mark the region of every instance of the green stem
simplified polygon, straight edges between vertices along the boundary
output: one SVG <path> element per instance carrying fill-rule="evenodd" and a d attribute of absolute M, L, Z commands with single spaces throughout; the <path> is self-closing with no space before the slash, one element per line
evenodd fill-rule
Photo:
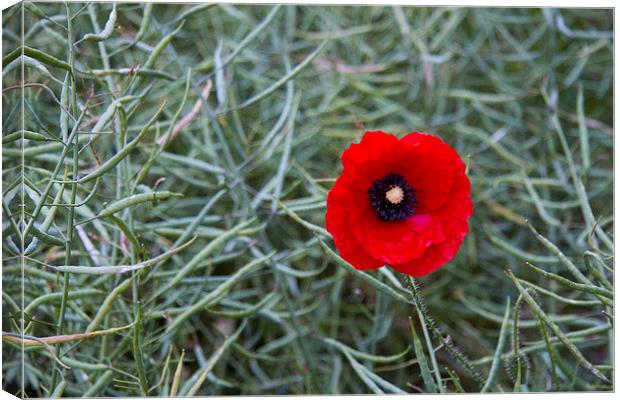
<path fill-rule="evenodd" d="M 137 310 L 136 315 L 136 322 L 134 327 L 133 344 L 134 356 L 136 363 L 136 367 L 138 372 L 141 394 L 142 398 L 148 396 L 148 384 L 144 367 L 142 352 L 140 333 L 141 323 L 141 307 L 139 301 L 136 306 Z"/>
<path fill-rule="evenodd" d="M 440 340 L 440 341 L 448 352 L 470 375 L 481 387 L 485 384 L 479 372 L 471 363 L 468 358 L 455 347 L 450 341 L 446 339 L 443 333 L 436 324 L 422 300 L 416 282 L 412 276 L 406 276 L 404 280 L 405 286 L 408 288 L 412 295 L 412 299 L 415 305 L 424 317 L 424 324 L 428 326 L 435 337 Z"/>
<path fill-rule="evenodd" d="M 73 243 L 74 219 L 74 214 L 75 208 L 72 206 L 76 203 L 77 187 L 76 181 L 79 169 L 78 162 L 78 152 L 79 126 L 81 122 L 81 118 L 79 118 L 74 127 L 63 152 L 65 155 L 68 148 L 73 147 L 72 179 L 75 183 L 71 184 L 70 204 L 67 214 L 67 229 L 65 245 L 65 257 L 64 262 L 66 266 L 70 264 Z M 70 89 L 72 95 L 71 99 L 70 110 L 75 114 L 76 108 L 76 89 L 75 74 L 73 73 L 74 63 L 74 55 L 72 39 L 72 24 L 70 6 L 66 2 L 65 6 L 67 15 L 67 35 L 69 46 L 69 64 L 72 70 L 70 79 L 71 83 Z M 60 307 L 58 315 L 57 331 L 57 335 L 62 335 L 64 331 L 66 309 L 69 295 L 69 273 L 65 272 L 63 278 L 63 289 Z M 56 392 L 56 383 L 58 375 L 58 369 L 54 369 L 51 388 Z M 60 355 L 60 349 L 61 345 L 56 345 L 56 353 Z M 54 178 L 50 178 L 50 182 L 48 187 L 50 189 Z M 45 197 L 41 197 L 41 204 L 45 201 Z M 31 218 L 33 223 L 35 218 Z M 81 117 L 85 114 L 83 112 Z"/>

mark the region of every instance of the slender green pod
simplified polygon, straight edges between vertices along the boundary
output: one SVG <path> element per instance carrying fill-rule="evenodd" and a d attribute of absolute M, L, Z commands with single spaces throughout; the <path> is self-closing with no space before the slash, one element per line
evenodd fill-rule
<path fill-rule="evenodd" d="M 59 119 L 60 137 L 63 142 L 67 142 L 67 136 L 69 132 L 68 124 L 69 116 L 69 112 L 66 110 L 69 110 L 69 94 L 71 90 L 70 86 L 71 80 L 71 75 L 66 72 L 62 87 L 60 100 L 61 108 Z"/>
<path fill-rule="evenodd" d="M 18 148 L 2 148 L 2 155 L 5 156 L 20 157 L 23 155 L 26 159 L 34 157 L 43 154 L 53 153 L 58 150 L 64 148 L 63 142 L 56 141 L 54 142 L 41 145 L 33 146 L 27 146 L 22 150 Z M 77 139 L 77 144 L 82 144 L 92 138 L 87 135 L 80 135 Z"/>
<path fill-rule="evenodd" d="M 184 250 L 194 242 L 196 238 L 196 236 L 182 245 L 178 246 L 158 256 L 142 262 L 132 265 L 104 266 L 99 267 L 81 266 L 50 266 L 52 269 L 63 272 L 67 272 L 81 274 L 92 274 L 96 275 L 103 274 L 119 274 L 142 269 L 154 266 L 164 261 L 174 255 Z"/>
<path fill-rule="evenodd" d="M 177 80 L 178 78 L 164 71 L 152 69 L 139 68 L 135 68 L 130 68 L 104 69 L 97 69 L 89 71 L 79 71 L 78 73 L 79 75 L 90 76 L 102 77 L 115 76 L 132 76 L 134 75 L 143 77 L 160 78 L 171 81 Z"/>
<path fill-rule="evenodd" d="M 186 21 L 181 21 L 175 30 L 169 34 L 164 37 L 156 46 L 145 63 L 143 68 L 151 68 L 155 61 L 163 50 L 172 39 L 181 29 Z"/>
<path fill-rule="evenodd" d="M 551 215 L 549 213 L 542 202 L 540 197 L 536 191 L 525 171 L 521 171 L 523 182 L 535 206 L 538 213 L 543 220 L 552 226 L 561 226 L 561 222 Z"/>
<path fill-rule="evenodd" d="M 209 200 L 190 224 L 184 230 L 180 237 L 175 241 L 175 246 L 182 242 L 186 240 L 189 236 L 194 234 L 194 233 L 198 227 L 202 222 L 207 213 L 213 206 L 227 191 L 226 189 L 222 189 L 212 196 Z"/>
<path fill-rule="evenodd" d="M 107 217 L 132 206 L 146 202 L 151 202 L 155 205 L 159 201 L 168 199 L 172 197 L 183 197 L 183 194 L 166 191 L 154 191 L 156 192 L 138 194 L 132 195 L 114 202 L 103 209 L 97 214 L 97 218 Z"/>
<path fill-rule="evenodd" d="M 49 234 L 37 228 L 36 225 L 32 225 L 31 230 L 30 230 L 33 235 L 44 243 L 51 245 L 58 246 L 64 246 L 66 241 L 62 239 Z"/>
<path fill-rule="evenodd" d="M 266 89 L 240 104 L 239 106 L 232 108 L 235 110 L 245 108 L 257 102 L 271 94 L 298 74 L 318 56 L 329 40 L 325 40 L 310 54 L 299 64 L 292 70 Z"/>
<path fill-rule="evenodd" d="M 506 303 L 506 307 L 503 321 L 500 330 L 497 344 L 495 352 L 493 357 L 493 361 L 487 378 L 484 385 L 481 390 L 481 394 L 482 393 L 488 392 L 494 384 L 501 364 L 501 358 L 505 344 L 507 335 L 509 331 L 510 313 L 510 298 L 508 298 Z"/>
<path fill-rule="evenodd" d="M 272 252 L 261 258 L 256 259 L 247 264 L 239 269 L 220 285 L 208 294 L 198 302 L 190 306 L 175 319 L 166 329 L 165 334 L 170 334 L 177 330 L 182 324 L 186 320 L 192 315 L 202 309 L 214 304 L 227 294 L 231 287 L 243 278 L 247 274 L 262 266 L 265 262 L 273 256 L 274 252 Z"/>
<path fill-rule="evenodd" d="M 372 371 L 372 370 L 367 368 L 363 371 L 368 377 L 384 390 L 385 390 L 391 393 L 398 394 L 407 394 L 407 392 L 396 386 Z"/>
<path fill-rule="evenodd" d="M 440 394 L 444 392 L 443 381 L 433 345 L 427 324 L 420 308 L 416 308 L 422 331 L 426 343 L 426 347 L 431 350 L 429 350 L 429 357 L 433 370 L 435 374 L 435 380 L 437 383 L 437 388 Z"/>
<path fill-rule="evenodd" d="M 582 283 L 588 285 L 592 285 L 592 283 L 577 267 L 571 260 L 566 257 L 558 247 L 546 238 L 536 230 L 530 222 L 526 220 L 526 224 L 534 234 L 537 239 L 548 249 L 552 252 L 563 265 Z"/>
<path fill-rule="evenodd" d="M 64 380 L 63 379 L 56 387 L 50 396 L 50 399 L 55 399 L 61 397 L 67 384 L 68 383 Z"/>
<path fill-rule="evenodd" d="M 109 38 L 113 32 L 116 23 L 117 17 L 116 3 L 113 3 L 113 8 L 109 15 L 108 19 L 105 24 L 103 29 L 98 33 L 91 33 L 87 34 L 80 40 L 75 43 L 75 45 L 83 41 L 93 41 L 97 42 L 105 40 Z"/>
<path fill-rule="evenodd" d="M 539 319 L 540 330 L 546 345 L 548 354 L 550 359 L 550 368 L 551 372 L 552 382 L 557 391 L 559 388 L 559 382 L 556 370 L 557 356 L 556 352 L 549 339 L 549 335 L 548 334 L 547 329 L 543 321 Z"/>
<path fill-rule="evenodd" d="M 183 368 L 183 361 L 185 354 L 185 349 L 183 349 L 174 374 L 172 383 L 169 395 L 171 397 L 176 397 L 180 383 L 181 376 Z"/>
<path fill-rule="evenodd" d="M 48 303 L 60 300 L 63 293 L 57 292 L 55 293 L 49 293 L 38 297 L 31 301 L 24 309 L 24 313 L 29 315 L 34 312 L 37 307 L 42 304 Z M 87 298 L 102 293 L 102 291 L 98 289 L 89 288 L 87 289 L 81 289 L 73 291 L 69 291 L 67 294 L 67 300 L 73 300 L 81 298 Z"/>
<path fill-rule="evenodd" d="M 265 18 L 246 36 L 226 59 L 223 63 L 222 68 L 229 64 L 233 59 L 237 57 L 246 46 L 250 43 L 267 27 L 282 7 L 282 5 L 278 4 L 273 7 Z"/>
<path fill-rule="evenodd" d="M 134 42 L 135 43 L 139 42 L 144 36 L 149 28 L 149 24 L 153 8 L 153 3 L 144 3 L 144 10 L 142 14 L 142 18 L 139 30 L 135 37 Z"/>
<path fill-rule="evenodd" d="M 89 398 L 94 397 L 98 394 L 100 390 L 104 389 L 108 384 L 109 380 L 113 377 L 113 370 L 106 370 L 97 380 L 83 395 L 82 397 Z"/>
<path fill-rule="evenodd" d="M 6 68 L 3 68 L 2 75 L 3 77 L 15 68 L 19 69 L 23 67 L 32 68 L 37 70 L 46 77 L 56 82 L 57 83 L 62 84 L 62 81 L 59 80 L 53 75 L 50 72 L 42 63 L 38 61 L 33 58 L 24 55 L 19 57 L 7 65 Z"/>
<path fill-rule="evenodd" d="M 353 358 L 348 352 L 344 352 L 345 355 L 351 366 L 354 371 L 358 376 L 374 394 L 380 395 L 386 393 L 382 389 L 378 387 L 376 383 L 369 377 L 367 373 L 366 374 L 367 369 Z"/>
<path fill-rule="evenodd" d="M 185 19 L 190 16 L 201 11 L 205 11 L 217 5 L 218 4 L 212 3 L 204 3 L 188 7 L 171 22 L 173 24 Z M 152 4 L 151 2 L 147 4 Z M 145 12 L 146 15 L 146 9 Z M 141 28 L 142 31 L 142 25 Z"/>
<path fill-rule="evenodd" d="M 577 103 L 577 113 L 579 129 L 580 145 L 581 156 L 583 167 L 587 172 L 591 167 L 590 149 L 589 140 L 589 134 L 587 126 L 585 122 L 584 105 L 583 87 L 584 86 L 580 85 L 578 90 Z"/>
<path fill-rule="evenodd" d="M 578 306 L 585 306 L 600 305 L 600 300 L 580 300 L 572 299 L 565 297 L 561 296 L 554 292 L 543 288 L 528 281 L 523 279 L 518 280 L 523 284 L 529 287 L 554 299 L 567 304 Z"/>
<path fill-rule="evenodd" d="M 223 344 L 220 346 L 218 348 L 211 357 L 207 360 L 206 364 L 202 369 L 198 377 L 195 382 L 189 390 L 186 396 L 194 396 L 198 391 L 215 365 L 220 359 L 225 352 L 237 339 L 247 324 L 247 320 L 243 320 L 243 321 L 237 330 L 229 337 L 227 337 Z"/>
<path fill-rule="evenodd" d="M 244 318 L 255 314 L 264 309 L 266 305 L 276 298 L 275 303 L 276 303 L 282 298 L 277 292 L 273 292 L 268 295 L 255 304 L 243 309 L 239 311 L 215 311 L 209 308 L 209 312 L 214 314 L 223 316 L 227 318 Z M 274 305 L 271 305 L 265 308 L 269 309 Z"/>
<path fill-rule="evenodd" d="M 607 289 L 601 288 L 597 286 L 593 285 L 577 283 L 558 275 L 544 270 L 535 266 L 528 262 L 524 263 L 532 269 L 537 272 L 541 274 L 545 277 L 557 282 L 566 287 L 591 294 L 603 296 L 609 299 L 613 300 L 613 292 Z"/>
<path fill-rule="evenodd" d="M 309 229 L 313 232 L 331 238 L 331 235 L 326 229 L 308 222 L 304 220 L 297 214 L 289 208 L 283 204 L 280 200 L 276 199 L 277 205 L 281 208 L 294 220 L 303 226 Z"/>
<path fill-rule="evenodd" d="M 79 179 L 79 183 L 86 183 L 101 176 L 113 168 L 133 150 L 147 133 L 150 126 L 152 125 L 164 108 L 166 101 L 164 101 L 158 110 L 144 126 L 138 135 L 118 152 L 104 163 L 89 174 Z"/>
<path fill-rule="evenodd" d="M 182 20 L 179 24 L 175 30 L 164 37 L 155 47 L 149 56 L 147 60 L 143 66 L 144 69 L 151 69 L 153 65 L 163 50 L 177 33 L 181 30 L 186 20 Z M 129 86 L 128 92 L 130 93 L 134 91 L 134 90 L 141 80 L 141 76 L 134 76 Z"/>
<path fill-rule="evenodd" d="M 401 359 L 408 353 L 411 351 L 410 347 L 405 348 L 402 352 L 396 354 L 390 355 L 375 355 L 366 353 L 355 349 L 348 346 L 341 342 L 331 338 L 327 337 L 318 337 L 319 340 L 328 345 L 339 350 L 343 353 L 347 352 L 358 359 L 371 362 L 378 363 L 390 363 L 395 362 Z"/>
<path fill-rule="evenodd" d="M 119 228 L 125 236 L 131 243 L 134 249 L 138 249 L 140 246 L 137 238 L 133 232 L 122 219 L 114 215 L 109 215 L 108 218 L 114 222 Z"/>
<path fill-rule="evenodd" d="M 412 302 L 402 294 L 365 272 L 356 269 L 332 250 L 329 246 L 319 239 L 319 243 L 324 250 L 337 264 L 342 266 L 354 275 L 370 285 L 384 293 L 390 297 L 404 303 L 408 303 Z"/>
<path fill-rule="evenodd" d="M 99 325 L 102 321 L 105 316 L 109 313 L 113 304 L 117 297 L 121 295 L 123 292 L 129 288 L 132 282 L 136 275 L 128 278 L 117 285 L 108 295 L 87 327 L 86 332 L 91 332 L 95 330 Z"/>
<path fill-rule="evenodd" d="M 570 351 L 578 362 L 595 376 L 605 382 L 609 382 L 609 380 L 606 376 L 584 357 L 581 352 L 561 330 L 558 325 L 553 322 L 540 307 L 527 291 L 523 288 L 518 280 L 510 270 L 505 272 L 514 283 L 526 302 L 527 302 L 531 309 L 544 323 L 550 327 L 557 337 Z"/>
<path fill-rule="evenodd" d="M 71 74 L 73 74 L 73 70 L 69 64 L 40 50 L 32 48 L 28 46 L 20 46 L 13 51 L 8 54 L 3 58 L 2 63 L 3 69 L 10 63 L 22 55 L 22 48 L 23 50 L 23 54 L 30 57 L 50 66 L 66 70 Z"/>
<path fill-rule="evenodd" d="M 106 109 L 97 119 L 96 123 L 91 130 L 92 134 L 100 133 L 103 128 L 106 124 L 112 120 L 116 112 L 120 105 L 127 103 L 131 101 L 136 100 L 141 98 L 141 96 L 133 95 L 128 95 L 116 99 L 110 103 Z"/>
<path fill-rule="evenodd" d="M 184 93 L 180 104 L 170 121 L 169 127 L 166 133 L 164 134 L 162 142 L 156 142 L 161 145 L 154 148 L 145 164 L 140 170 L 132 185 L 130 192 L 133 193 L 138 184 L 146 177 L 150 169 L 159 155 L 170 140 L 175 125 L 184 107 L 187 100 L 191 81 L 191 68 L 188 68 L 186 76 L 185 87 Z"/>
<path fill-rule="evenodd" d="M 2 137 L 2 143 L 5 144 L 10 143 L 16 140 L 23 139 L 21 138 L 36 141 L 47 141 L 52 140 L 39 133 L 27 130 L 18 130 L 20 131 L 13 132 Z"/>
<path fill-rule="evenodd" d="M 253 223 L 255 220 L 254 218 L 240 223 L 226 232 L 222 234 L 213 240 L 190 260 L 175 276 L 172 280 L 158 290 L 149 301 L 150 301 L 157 297 L 170 288 L 177 284 L 186 276 L 204 259 L 214 252 L 231 238 L 237 235 L 245 228 Z"/>
<path fill-rule="evenodd" d="M 605 276 L 603 268 L 607 268 L 604 262 L 598 254 L 588 250 L 584 252 L 584 262 L 588 270 L 592 275 L 596 281 L 600 283 L 606 288 L 613 291 L 613 286 Z M 591 258 L 595 259 L 599 264 L 602 268 L 598 268 L 593 265 L 590 260 Z"/>
<path fill-rule="evenodd" d="M 418 336 L 414 325 L 411 317 L 409 317 L 409 323 L 413 338 L 415 352 L 418 362 L 425 387 L 428 393 L 437 393 L 438 391 L 437 386 L 431 375 L 430 369 L 424 352 L 424 348 L 421 341 Z M 432 347 L 429 351 L 433 351 Z"/>

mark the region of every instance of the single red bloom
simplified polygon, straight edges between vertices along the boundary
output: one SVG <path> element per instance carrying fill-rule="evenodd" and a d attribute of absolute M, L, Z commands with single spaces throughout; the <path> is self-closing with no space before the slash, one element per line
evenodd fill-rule
<path fill-rule="evenodd" d="M 393 135 L 378 131 L 365 132 L 360 144 L 353 144 L 342 153 L 343 172 L 329 193 L 327 199 L 326 228 L 332 235 L 340 255 L 357 269 L 375 269 L 387 264 L 398 271 L 413 276 L 425 275 L 436 270 L 455 256 L 468 230 L 468 220 L 473 212 L 470 194 L 470 184 L 465 172 L 465 166 L 456 151 L 438 137 L 418 132 L 413 132 L 400 139 Z"/>

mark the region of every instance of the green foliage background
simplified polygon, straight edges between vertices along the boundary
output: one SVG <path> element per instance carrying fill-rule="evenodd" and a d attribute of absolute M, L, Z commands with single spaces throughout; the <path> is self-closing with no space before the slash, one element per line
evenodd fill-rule
<path fill-rule="evenodd" d="M 613 256 L 612 10 L 579 9 L 275 6 L 109 3 L 25 3 L 3 11 L 3 389 L 24 397 L 264 394 L 612 390 Z M 325 196 L 340 171 L 339 153 L 371 128 L 402 135 L 414 130 L 437 134 L 455 148 L 467 162 L 474 203 L 469 235 L 456 258 L 438 271 L 413 282 L 386 268 L 366 273 L 353 270 L 333 252 L 333 244 L 324 231 Z M 191 123 L 172 140 L 172 127 L 193 109 L 209 80 L 213 89 Z"/>

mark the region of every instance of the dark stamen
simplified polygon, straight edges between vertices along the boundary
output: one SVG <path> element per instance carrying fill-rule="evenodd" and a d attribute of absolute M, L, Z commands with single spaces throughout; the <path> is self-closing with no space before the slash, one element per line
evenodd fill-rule
<path fill-rule="evenodd" d="M 414 207 L 416 203 L 415 191 L 403 176 L 394 173 L 390 173 L 382 178 L 375 181 L 368 190 L 368 194 L 370 203 L 379 218 L 385 221 L 395 221 L 402 220 L 410 216 L 414 213 Z"/>

